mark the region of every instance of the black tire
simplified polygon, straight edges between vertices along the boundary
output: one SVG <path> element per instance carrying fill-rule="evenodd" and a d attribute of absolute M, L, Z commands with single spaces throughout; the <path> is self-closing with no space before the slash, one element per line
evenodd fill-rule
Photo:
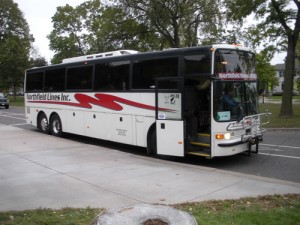
<path fill-rule="evenodd" d="M 59 137 L 61 137 L 63 132 L 62 131 L 62 124 L 60 118 L 60 117 L 56 114 L 52 116 L 50 120 L 50 130 L 52 135 Z"/>
<path fill-rule="evenodd" d="M 9 109 L 9 105 L 5 105 L 5 109 Z"/>
<path fill-rule="evenodd" d="M 49 125 L 47 117 L 44 113 L 41 113 L 38 117 L 37 125 L 38 129 L 39 129 L 44 133 L 49 134 L 50 130 L 49 129 Z"/>
<path fill-rule="evenodd" d="M 156 135 L 156 131 L 154 128 L 153 130 L 150 137 L 150 145 L 149 149 L 150 147 L 150 152 L 148 152 L 152 155 L 157 156 L 157 146 Z"/>

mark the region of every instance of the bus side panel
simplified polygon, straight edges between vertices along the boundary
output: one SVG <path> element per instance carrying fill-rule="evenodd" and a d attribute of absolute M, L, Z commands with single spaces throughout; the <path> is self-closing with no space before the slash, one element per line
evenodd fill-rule
<path fill-rule="evenodd" d="M 49 121 L 51 113 L 57 113 L 61 119 L 63 132 L 87 136 L 106 140 L 135 145 L 143 147 L 147 147 L 147 134 L 152 124 L 155 123 L 154 115 L 155 111 L 141 106 L 130 105 L 116 102 L 124 108 L 120 111 L 113 111 L 109 108 L 102 107 L 95 104 L 91 104 L 92 109 L 88 109 L 80 107 L 66 106 L 59 101 L 55 105 L 52 101 L 51 104 L 47 104 L 45 99 L 40 100 L 32 97 L 33 96 L 39 96 L 34 93 L 33 94 L 26 94 L 25 98 L 27 123 L 37 127 L 37 117 L 39 112 L 43 111 L 46 115 Z M 152 93 L 135 94 L 129 93 L 124 93 L 119 97 L 138 103 L 142 103 L 154 107 L 154 94 Z M 74 97 L 73 93 L 68 93 L 68 103 L 77 104 L 78 102 Z M 94 93 L 85 94 L 94 98 Z M 118 96 L 118 94 L 110 94 L 113 96 Z M 31 96 L 31 98 L 27 99 L 27 95 Z"/>
<path fill-rule="evenodd" d="M 132 120 L 132 116 L 131 115 L 113 114 L 111 115 L 112 133 L 112 141 L 128 144 L 133 144 Z"/>
<path fill-rule="evenodd" d="M 139 146 L 143 147 L 147 147 L 147 135 L 152 124 L 156 122 L 155 121 L 154 117 L 148 117 L 140 116 L 136 116 L 135 125 L 136 129 L 135 134 L 136 132 L 135 138 L 136 136 L 136 145 Z"/>
<path fill-rule="evenodd" d="M 90 137 L 102 139 L 108 139 L 109 137 L 109 135 L 107 135 L 109 132 L 107 124 L 106 114 L 104 113 L 90 112 L 86 112 L 85 116 L 86 126 L 86 135 Z"/>
<path fill-rule="evenodd" d="M 36 109 L 32 107 L 28 106 L 25 107 L 26 121 L 27 123 L 34 126 L 37 126 L 37 117 L 38 113 Z"/>
<path fill-rule="evenodd" d="M 135 130 L 136 136 L 135 134 L 136 140 L 135 138 L 136 142 L 136 145 L 143 146 L 145 146 L 145 141 L 147 133 L 145 133 L 145 128 L 144 130 L 145 124 L 145 117 L 141 116 L 135 116 Z"/>
<path fill-rule="evenodd" d="M 66 110 L 65 113 L 65 118 L 66 126 L 63 126 L 63 131 L 80 135 L 86 135 L 85 132 L 85 114 L 83 111 L 73 110 Z"/>

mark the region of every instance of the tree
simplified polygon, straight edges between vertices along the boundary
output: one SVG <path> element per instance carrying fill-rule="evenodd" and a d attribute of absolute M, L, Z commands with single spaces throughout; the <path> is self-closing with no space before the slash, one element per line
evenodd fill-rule
<path fill-rule="evenodd" d="M 89 31 L 88 42 L 90 47 L 89 51 L 90 53 L 110 51 L 120 49 L 133 49 L 141 51 L 146 51 L 152 49 L 160 44 L 156 35 L 148 31 L 146 27 L 142 24 L 138 23 L 132 16 L 127 14 L 121 7 L 117 6 L 112 6 L 106 7 L 102 10 L 100 15 L 96 19 L 93 7 L 87 5 L 92 2 L 87 2 L 85 7 L 88 11 L 88 13 L 93 15 L 87 17 L 85 24 L 87 31 Z"/>
<path fill-rule="evenodd" d="M 102 6 L 99 0 L 91 0 L 83 3 L 75 8 L 68 5 L 62 7 L 58 7 L 56 12 L 52 19 L 54 29 L 53 29 L 48 37 L 50 41 L 50 48 L 55 51 L 55 54 L 52 63 L 60 63 L 62 59 L 82 55 L 116 50 L 126 48 L 138 50 L 147 50 L 152 49 L 160 44 L 156 35 L 152 33 L 148 32 L 147 28 L 142 24 L 138 23 L 135 19 L 125 13 L 123 9 L 117 6 Z"/>
<path fill-rule="evenodd" d="M 221 22 L 221 16 L 219 8 L 218 0 L 174 0 L 156 1 L 152 0 L 148 1 L 132 0 L 119 0 L 120 5 L 125 8 L 128 14 L 133 15 L 140 22 L 144 24 L 151 31 L 158 34 L 161 40 L 162 45 L 161 48 L 170 47 L 175 48 L 179 47 L 194 46 L 200 44 L 199 37 L 203 40 L 211 39 L 219 29 Z"/>
<path fill-rule="evenodd" d="M 258 23 L 249 29 L 254 42 L 258 45 L 262 43 L 262 40 L 265 40 L 265 46 L 269 43 L 273 43 L 273 47 L 275 47 L 277 51 L 286 51 L 287 53 L 285 65 L 284 87 L 281 106 L 280 117 L 287 118 L 293 116 L 292 100 L 293 82 L 295 67 L 295 53 L 296 45 L 299 39 L 300 25 L 300 2 L 297 0 L 258 0 L 254 1 L 250 0 L 224 0 L 225 5 L 228 9 L 228 17 L 241 23 L 249 16 L 255 14 Z"/>
<path fill-rule="evenodd" d="M 296 59 L 297 57 L 296 64 L 297 62 L 296 69 L 297 67 L 296 72 L 296 74 L 295 75 L 299 77 L 296 80 L 296 89 L 300 95 L 300 41 L 297 42 L 296 51 Z"/>
<path fill-rule="evenodd" d="M 38 50 L 35 46 L 32 46 L 31 49 L 30 55 L 29 66 L 30 68 L 34 67 L 38 67 L 47 66 L 48 64 L 45 58 L 41 56 Z"/>
<path fill-rule="evenodd" d="M 52 22 L 54 28 L 48 37 L 50 41 L 50 49 L 56 52 L 52 61 L 52 63 L 60 63 L 63 58 L 72 57 L 82 55 L 86 52 L 86 48 L 85 39 L 86 35 L 83 31 L 85 30 L 81 21 L 84 19 L 81 10 L 78 8 L 74 8 L 68 4 L 65 6 L 57 7 L 57 11 L 52 18 Z"/>
<path fill-rule="evenodd" d="M 258 77 L 260 81 L 260 88 L 263 90 L 268 92 L 269 86 L 273 86 L 278 84 L 278 78 L 276 77 L 276 73 L 275 69 L 270 63 L 270 61 L 273 56 L 273 54 L 267 51 L 269 50 L 265 49 L 260 53 L 256 55 L 256 70 Z"/>
<path fill-rule="evenodd" d="M 19 10 L 18 5 L 11 0 L 1 0 L 0 11 L 0 78 L 1 88 L 7 90 L 11 87 L 19 87 L 23 82 L 25 69 L 28 67 L 28 61 L 30 49 L 30 43 L 33 39 L 29 32 L 29 27 L 26 21 L 23 16 L 22 12 Z"/>

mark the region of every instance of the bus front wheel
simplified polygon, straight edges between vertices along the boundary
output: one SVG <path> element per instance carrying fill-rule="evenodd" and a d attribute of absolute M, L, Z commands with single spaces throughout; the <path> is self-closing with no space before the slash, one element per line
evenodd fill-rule
<path fill-rule="evenodd" d="M 63 136 L 62 135 L 62 126 L 60 118 L 57 114 L 56 114 L 52 116 L 50 120 L 50 128 L 52 135 L 59 137 Z"/>

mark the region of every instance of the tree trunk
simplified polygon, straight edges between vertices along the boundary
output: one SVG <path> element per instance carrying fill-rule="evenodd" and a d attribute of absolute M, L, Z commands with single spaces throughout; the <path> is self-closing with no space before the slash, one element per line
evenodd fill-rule
<path fill-rule="evenodd" d="M 283 118 L 289 118 L 293 116 L 293 108 L 292 104 L 293 92 L 293 85 L 295 69 L 295 49 L 296 43 L 292 35 L 288 38 L 288 45 L 286 61 L 285 65 L 284 84 L 282 99 L 282 103 L 280 113 L 279 117 Z"/>

